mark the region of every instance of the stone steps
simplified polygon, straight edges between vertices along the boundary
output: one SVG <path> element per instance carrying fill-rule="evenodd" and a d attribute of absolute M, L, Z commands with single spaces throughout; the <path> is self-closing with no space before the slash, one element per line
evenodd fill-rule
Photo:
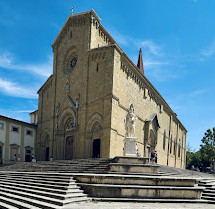
<path fill-rule="evenodd" d="M 69 204 L 73 202 L 86 201 L 90 200 L 83 192 L 73 179 L 71 175 L 67 174 L 51 173 L 47 174 L 43 173 L 26 173 L 12 172 L 10 173 L 0 173 L 0 202 L 19 208 L 33 208 L 37 207 L 40 208 L 58 208 L 66 204 Z M 13 204 L 14 201 L 18 204 Z"/>
<path fill-rule="evenodd" d="M 71 192 L 68 193 L 66 189 L 64 192 L 56 190 L 52 191 L 48 190 L 43 191 L 41 188 L 39 190 L 31 187 L 27 187 L 20 185 L 18 186 L 8 185 L 0 183 L 0 185 L 1 189 L 5 188 L 3 189 L 13 190 L 13 191 L 17 189 L 21 192 L 28 192 L 32 194 L 39 195 L 43 196 L 44 195 L 47 197 L 63 200 L 68 198 L 72 198 L 78 196 L 76 197 L 82 196 L 86 196 L 85 194 L 81 193 L 80 194 L 80 189 L 72 189 Z"/>
<path fill-rule="evenodd" d="M 120 172 L 129 173 L 144 173 L 157 174 L 158 172 L 158 165 L 144 164 L 139 164 L 123 163 L 109 163 L 110 168 L 110 172 L 116 172 L 116 173 Z"/>
<path fill-rule="evenodd" d="M 199 187 L 190 187 L 158 186 L 151 186 L 129 185 L 123 185 L 101 184 L 97 184 L 79 183 L 79 184 L 84 191 L 92 197 L 113 198 L 148 198 L 152 199 L 156 198 L 157 199 L 164 198 L 171 199 L 175 198 L 182 199 L 200 199 L 203 188 Z"/>
<path fill-rule="evenodd" d="M 99 174 L 77 174 L 76 173 L 75 178 L 79 183 L 98 184 L 104 184 L 125 185 L 129 185 L 156 186 L 161 186 L 190 187 L 194 187 L 197 181 L 191 178 L 187 178 L 161 177 L 145 176 L 129 175 Z"/>
<path fill-rule="evenodd" d="M 108 168 L 108 164 L 113 160 L 111 159 L 74 159 L 76 160 L 64 161 L 51 161 L 53 162 L 48 161 L 42 162 L 44 161 L 40 161 L 36 163 L 19 163 L 9 166 L 0 168 L 0 171 L 6 170 L 9 171 L 20 171 L 18 172 L 25 171 L 29 172 L 42 171 L 53 172 L 55 171 L 67 173 L 68 172 L 90 172 L 95 173 L 93 172 L 104 173 Z"/>
<path fill-rule="evenodd" d="M 0 196 L 0 208 L 11 209 L 15 209 L 20 208 L 27 209 L 31 208 L 38 209 L 38 207 L 35 207 L 29 204 L 25 203 L 23 203 L 19 201 L 12 199 L 12 200 L 9 198 L 2 196 Z"/>
<path fill-rule="evenodd" d="M 99 198 L 93 197 L 92 200 L 95 201 L 113 202 L 127 202 L 148 203 L 200 203 L 204 204 L 207 203 L 211 203 L 207 200 L 199 199 L 169 199 L 165 198 L 163 199 L 159 199 L 153 198 L 155 199 L 140 198 L 142 199 L 134 198 Z"/>
<path fill-rule="evenodd" d="M 1 187 L 8 186 L 13 186 L 17 188 L 19 187 L 22 188 L 28 188 L 39 191 L 38 190 L 47 192 L 52 193 L 64 194 L 80 192 L 80 187 L 75 185 L 75 187 L 59 188 L 47 188 L 46 185 L 41 186 L 37 186 L 30 184 L 30 185 L 25 183 L 25 185 L 18 183 L 15 181 L 14 182 L 8 181 L 10 182 L 1 181 L 0 183 L 0 187 L 3 186 Z"/>
<path fill-rule="evenodd" d="M 198 185 L 203 185 L 205 188 L 202 194 L 202 199 L 212 201 L 210 202 L 215 202 L 215 179 L 204 179 L 200 181 L 199 181 Z"/>
<path fill-rule="evenodd" d="M 136 175 L 141 176 L 139 175 L 144 176 L 153 176 L 157 177 L 158 175 L 158 177 L 165 176 L 176 176 L 176 174 L 174 173 L 162 173 L 164 172 L 160 173 L 161 172 L 156 173 L 152 173 L 138 172 L 133 173 L 135 172 L 115 172 L 107 171 L 106 173 L 110 174 L 114 174 L 127 175 Z"/>
<path fill-rule="evenodd" d="M 35 178 L 31 179 L 31 177 L 27 178 L 19 177 L 20 178 L 14 177 L 16 178 L 11 177 L 9 178 L 2 178 L 2 180 L 16 180 L 18 182 L 23 182 L 23 181 L 27 182 L 38 183 L 45 184 L 49 184 L 61 186 L 68 187 L 70 185 L 76 184 L 74 183 L 76 182 L 72 182 L 60 181 L 59 180 L 57 181 L 47 180 Z"/>
<path fill-rule="evenodd" d="M 24 186 L 29 186 L 33 188 L 43 189 L 44 188 L 48 190 L 50 189 L 51 190 L 55 190 L 59 191 L 67 189 L 80 189 L 80 187 L 75 183 L 70 183 L 69 186 L 67 184 L 66 186 L 49 184 L 45 184 L 30 182 L 25 181 L 25 185 Z M 18 186 L 19 185 L 23 186 L 22 181 L 23 180 L 18 181 L 15 179 L 1 179 L 1 181 L 0 182 L 6 184 L 13 184 Z"/>

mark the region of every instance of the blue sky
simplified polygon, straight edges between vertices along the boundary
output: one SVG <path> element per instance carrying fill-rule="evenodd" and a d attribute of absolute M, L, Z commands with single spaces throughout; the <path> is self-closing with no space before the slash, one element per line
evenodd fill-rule
<path fill-rule="evenodd" d="M 74 13 L 87 11 L 93 8 L 101 18 L 101 22 L 131 59 L 136 63 L 139 49 L 142 46 L 145 74 L 176 113 L 188 131 L 187 140 L 194 149 L 198 149 L 205 131 L 215 125 L 215 64 L 215 28 L 214 24 L 215 16 L 215 0 L 135 0 L 131 1 L 125 0 L 48 0 L 39 0 L 35 1 L 25 0 L 20 1 L 16 0 L 0 0 L 0 114 L 29 122 L 29 112 L 36 110 L 38 101 L 37 91 L 52 72 L 52 50 L 51 46 L 60 29 L 71 12 L 70 7 L 75 6 Z"/>

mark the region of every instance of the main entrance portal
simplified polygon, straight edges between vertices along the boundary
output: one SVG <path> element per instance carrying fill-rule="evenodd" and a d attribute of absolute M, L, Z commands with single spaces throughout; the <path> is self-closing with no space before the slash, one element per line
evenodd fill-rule
<path fill-rule="evenodd" d="M 92 157 L 95 158 L 100 158 L 100 139 L 95 139 L 93 142 L 93 150 Z"/>
<path fill-rule="evenodd" d="M 71 160 L 73 157 L 73 150 L 74 136 L 68 136 L 66 139 L 65 155 L 65 157 L 66 160 Z"/>

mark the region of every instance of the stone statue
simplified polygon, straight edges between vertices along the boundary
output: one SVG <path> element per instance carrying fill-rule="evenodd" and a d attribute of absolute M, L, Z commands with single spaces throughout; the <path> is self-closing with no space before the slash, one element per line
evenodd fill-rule
<path fill-rule="evenodd" d="M 136 116 L 134 112 L 134 109 L 133 104 L 131 104 L 129 110 L 129 111 L 125 119 L 126 136 L 127 137 L 135 137 L 135 121 L 137 117 Z"/>

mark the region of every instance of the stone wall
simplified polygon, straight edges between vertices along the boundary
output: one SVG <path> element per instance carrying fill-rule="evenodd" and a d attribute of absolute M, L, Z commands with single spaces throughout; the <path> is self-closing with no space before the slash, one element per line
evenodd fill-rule
<path fill-rule="evenodd" d="M 152 114 L 156 114 L 157 116 L 160 127 L 157 132 L 157 143 L 155 148 L 158 152 L 158 163 L 166 165 L 168 160 L 168 165 L 171 166 L 184 168 L 185 164 L 185 157 L 184 153 L 186 145 L 186 130 L 178 120 L 172 111 L 161 97 L 153 88 L 154 88 L 140 72 L 132 64 L 119 50 L 115 50 L 114 64 L 113 89 L 112 123 L 111 124 L 112 131 L 111 138 L 111 157 L 123 154 L 123 150 L 125 134 L 125 125 L 124 120 L 130 104 L 134 104 L 135 112 L 138 118 L 136 122 L 136 135 L 138 139 L 138 150 L 141 156 L 146 155 L 145 151 L 146 147 L 144 145 L 145 141 L 149 139 L 149 136 L 146 136 L 145 128 L 145 124 Z M 173 142 L 169 141 L 169 134 L 172 138 Z M 180 154 L 179 151 L 179 138 L 180 140 Z M 165 142 L 164 141 L 164 133 L 166 133 Z"/>

